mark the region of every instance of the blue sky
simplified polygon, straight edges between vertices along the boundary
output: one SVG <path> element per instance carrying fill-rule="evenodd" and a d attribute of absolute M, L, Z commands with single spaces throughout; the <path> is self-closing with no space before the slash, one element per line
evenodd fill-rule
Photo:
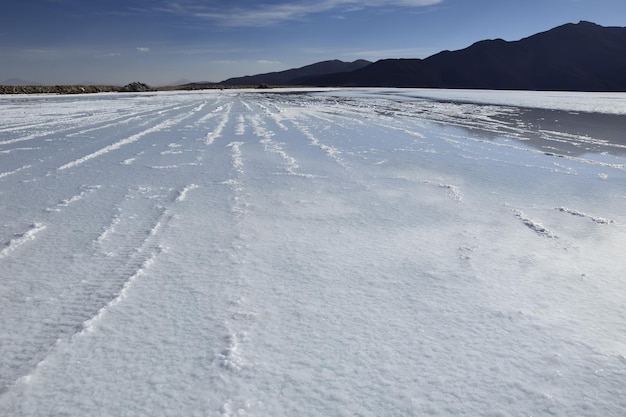
<path fill-rule="evenodd" d="M 181 79 L 196 81 L 220 81 L 230 77 L 284 70 L 330 59 L 343 60 L 397 58 L 423 58 L 445 49 L 461 49 L 479 40 L 498 38 L 517 40 L 565 23 L 586 20 L 605 26 L 626 26 L 626 0 L 304 0 L 300 1 L 274 0 L 261 1 L 245 0 L 218 1 L 214 0 L 5 0 L 0 15 L 0 81 L 16 78 L 48 84 L 91 83 L 125 84 L 136 80 L 155 85 L 166 85 Z"/>

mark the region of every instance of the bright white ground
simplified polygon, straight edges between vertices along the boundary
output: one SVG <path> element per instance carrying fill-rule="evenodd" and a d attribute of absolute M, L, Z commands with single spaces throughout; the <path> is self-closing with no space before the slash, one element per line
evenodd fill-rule
<path fill-rule="evenodd" d="M 532 94 L 485 93 L 408 90 L 343 90 L 313 93 L 240 91 L 68 96 L 4 96 L 0 100 L 0 415 L 5 416 L 498 416 L 626 416 L 626 145 L 607 142 L 626 130 L 622 96 Z M 465 104 L 451 103 L 456 94 Z"/>

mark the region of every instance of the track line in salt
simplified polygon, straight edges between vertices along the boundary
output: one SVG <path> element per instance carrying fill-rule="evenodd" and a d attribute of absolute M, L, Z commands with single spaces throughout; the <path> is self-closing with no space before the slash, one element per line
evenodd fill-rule
<path fill-rule="evenodd" d="M 4 247 L 0 252 L 0 259 L 4 258 L 14 251 L 28 242 L 34 240 L 37 234 L 47 228 L 41 223 L 36 222 L 31 224 L 29 229 L 22 233 L 17 235 L 12 239 L 6 243 L 5 243 Z"/>

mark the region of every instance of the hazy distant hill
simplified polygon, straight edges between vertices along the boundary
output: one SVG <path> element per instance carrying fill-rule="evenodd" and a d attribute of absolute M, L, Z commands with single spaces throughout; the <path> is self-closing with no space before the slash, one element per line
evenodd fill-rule
<path fill-rule="evenodd" d="M 386 59 L 349 73 L 338 73 L 301 80 L 305 84 L 320 86 L 376 86 L 505 89 L 595 91 L 626 91 L 626 27 L 604 27 L 585 21 L 574 24 L 568 24 L 516 41 L 508 42 L 501 39 L 480 41 L 467 48 L 456 51 L 444 51 L 425 59 Z"/>
<path fill-rule="evenodd" d="M 0 85 L 9 86 L 37 86 L 41 85 L 41 84 L 37 82 L 29 81 L 18 78 L 10 78 L 12 79 L 3 80 L 0 84 Z"/>
<path fill-rule="evenodd" d="M 299 68 L 282 71 L 242 77 L 231 78 L 221 82 L 220 84 L 229 85 L 257 85 L 261 84 L 276 85 L 300 85 L 304 81 L 316 77 L 328 74 L 351 72 L 370 65 L 371 61 L 359 60 L 352 62 L 345 62 L 338 60 L 331 60 L 317 63 Z"/>

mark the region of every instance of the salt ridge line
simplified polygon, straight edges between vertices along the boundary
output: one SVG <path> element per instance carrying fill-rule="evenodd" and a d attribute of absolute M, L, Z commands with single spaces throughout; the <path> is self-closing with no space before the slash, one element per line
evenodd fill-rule
<path fill-rule="evenodd" d="M 233 193 L 231 211 L 235 220 L 235 227 L 238 232 L 235 238 L 231 243 L 231 256 L 234 263 L 238 265 L 243 264 L 242 259 L 245 255 L 245 236 L 241 230 L 241 222 L 247 213 L 247 204 L 243 181 L 245 171 L 241 146 L 246 143 L 235 141 L 226 145 L 231 151 L 231 165 L 233 169 L 234 177 L 223 182 L 228 185 Z M 237 318 L 233 324 L 229 320 L 225 320 L 224 325 L 228 333 L 222 338 L 226 345 L 216 352 L 214 362 L 218 366 L 230 372 L 237 373 L 248 367 L 252 366 L 243 354 L 241 344 L 247 340 L 247 332 L 242 327 L 241 318 L 255 317 L 255 313 L 236 311 L 230 317 Z M 235 301 L 230 302 L 240 308 L 245 302 L 245 297 L 240 297 Z M 236 272 L 235 277 L 241 279 L 242 273 Z"/>
<path fill-rule="evenodd" d="M 284 109 L 273 102 L 263 107 L 267 109 L 267 114 L 273 119 L 277 126 L 284 130 L 290 130 L 283 122 L 284 118 L 279 114 L 284 112 Z M 270 110 L 270 106 L 274 108 L 274 111 Z"/>
<path fill-rule="evenodd" d="M 307 178 L 314 178 L 315 176 L 311 174 L 305 174 L 297 172 L 299 166 L 296 159 L 288 155 L 282 146 L 283 144 L 276 142 L 269 138 L 266 138 L 259 141 L 263 145 L 265 152 L 273 153 L 279 155 L 283 161 L 284 169 L 289 175 Z"/>
<path fill-rule="evenodd" d="M 349 166 L 345 162 L 341 156 L 341 151 L 334 147 L 325 144 L 321 142 L 310 132 L 308 128 L 303 126 L 295 120 L 292 119 L 291 121 L 296 127 L 310 142 L 314 146 L 318 148 L 323 151 L 326 155 L 337 163 L 345 169 L 349 169 Z"/>
<path fill-rule="evenodd" d="M 0 252 L 0 260 L 4 258 L 9 254 L 29 241 L 34 240 L 37 234 L 47 227 L 41 223 L 33 223 L 27 231 L 17 236 L 13 239 L 6 243 L 4 248 Z"/>
<path fill-rule="evenodd" d="M 23 148 L 16 148 L 4 150 L 0 151 L 0 154 L 8 154 L 19 151 L 29 151 L 40 150 L 43 148 L 39 147 L 25 147 Z"/>
<path fill-rule="evenodd" d="M 179 191 L 177 196 L 175 200 L 177 202 L 181 202 L 185 200 L 186 200 L 187 194 L 190 191 L 194 189 L 199 188 L 199 186 L 195 184 L 191 184 L 186 186 L 181 190 Z"/>
<path fill-rule="evenodd" d="M 81 186 L 82 191 L 78 194 L 66 199 L 61 200 L 57 205 L 51 208 L 46 208 L 45 211 L 59 211 L 63 208 L 68 206 L 73 203 L 83 199 L 92 193 L 101 188 L 100 184 L 93 186 Z"/>
<path fill-rule="evenodd" d="M 127 296 L 129 289 L 134 281 L 145 273 L 145 272 L 154 262 L 158 254 L 165 250 L 163 247 L 157 246 L 152 248 L 151 254 L 140 262 L 135 268 L 129 278 L 125 279 L 124 284 L 115 297 L 111 299 L 102 307 L 91 318 L 84 321 L 80 331 L 74 331 L 73 334 L 68 334 L 67 337 L 59 338 L 50 347 L 44 355 L 34 366 L 30 367 L 30 371 L 17 379 L 15 383 L 22 384 L 28 384 L 32 378 L 36 376 L 38 371 L 46 364 L 51 355 L 64 343 L 71 340 L 76 337 L 95 330 L 95 326 L 106 314 L 109 309 L 122 301 Z M 138 257 L 144 253 L 142 252 L 137 255 L 133 255 L 133 257 Z M 158 224 L 154 227 L 161 227 Z M 143 242 L 147 242 L 148 238 L 147 239 Z"/>
<path fill-rule="evenodd" d="M 222 113 L 222 117 L 215 129 L 207 134 L 205 141 L 205 145 L 212 145 L 216 139 L 222 135 L 223 130 L 228 122 L 230 117 L 230 113 L 232 108 L 232 102 L 229 102 L 226 106 L 226 111 Z"/>
<path fill-rule="evenodd" d="M 512 213 L 527 227 L 532 230 L 539 235 L 545 237 L 550 238 L 554 239 L 559 237 L 546 228 L 541 224 L 528 218 L 523 212 L 517 209 L 511 209 Z"/>
<path fill-rule="evenodd" d="M 99 130 L 108 128 L 113 126 L 117 126 L 121 124 L 127 124 L 133 121 L 137 120 L 141 120 L 144 116 L 153 114 L 153 112 L 144 112 L 144 114 L 135 114 L 129 117 L 120 117 L 111 121 L 110 123 L 106 123 L 99 126 L 89 127 L 67 135 L 69 137 L 75 137 L 83 135 L 86 133 L 93 132 Z"/>
<path fill-rule="evenodd" d="M 155 261 L 158 255 L 165 249 L 159 246 L 151 252 L 147 259 L 143 261 L 140 267 L 125 281 L 123 286 L 116 296 L 104 306 L 98 310 L 95 316 L 87 320 L 83 324 L 83 330 L 77 334 L 82 335 L 86 333 L 92 332 L 95 330 L 95 326 L 106 314 L 111 308 L 118 304 L 127 297 L 129 289 L 135 280 L 144 275 L 146 271 Z"/>
<path fill-rule="evenodd" d="M 216 102 L 213 104 L 217 106 L 216 107 L 206 114 L 194 122 L 194 126 L 199 126 L 221 114 L 221 113 L 224 108 L 225 104 L 219 104 L 223 102 L 223 100 L 217 100 L 216 98 Z"/>
<path fill-rule="evenodd" d="M 223 183 L 229 185 L 234 194 L 234 203 L 230 211 L 237 216 L 243 216 L 246 212 L 245 208 L 247 205 L 244 200 L 242 179 L 244 175 L 244 166 L 242 158 L 241 146 L 245 143 L 243 142 L 232 142 L 227 145 L 227 147 L 231 148 L 231 165 L 236 174 L 236 177 L 227 180 Z"/>
<path fill-rule="evenodd" d="M 0 173 L 0 179 L 4 178 L 17 173 L 23 170 L 24 170 L 28 169 L 32 167 L 32 165 L 25 165 L 13 171 Z"/>
<path fill-rule="evenodd" d="M 240 136 L 244 135 L 246 127 L 245 126 L 245 120 L 244 116 L 240 114 L 237 118 L 237 124 L 235 130 L 235 135 Z"/>
<path fill-rule="evenodd" d="M 111 222 L 95 240 L 96 243 L 101 244 L 108 238 L 110 234 L 114 233 L 116 226 L 121 223 L 121 208 L 117 207 L 114 209 L 118 212 L 114 216 Z"/>
<path fill-rule="evenodd" d="M 614 224 L 615 222 L 614 220 L 606 219 L 605 218 L 592 216 L 581 212 L 563 207 L 559 207 L 555 209 L 561 212 L 570 214 L 574 216 L 585 218 L 587 218 L 596 223 L 601 224 Z"/>
<path fill-rule="evenodd" d="M 493 116 L 515 114 L 516 110 L 510 107 L 494 105 L 490 106 L 470 104 L 454 104 L 415 102 L 407 102 L 406 104 L 394 103 L 396 107 L 389 107 L 389 102 L 384 100 L 379 102 L 374 102 L 368 112 L 373 116 L 379 116 L 382 110 L 410 119 L 416 118 L 438 123 L 466 128 L 471 128 L 499 134 L 505 137 L 516 139 L 526 134 L 534 132 L 521 126 L 515 126 L 511 123 L 494 119 Z M 343 103 L 345 108 L 355 107 L 360 110 L 353 113 L 362 116 L 363 110 L 355 103 Z"/>
<path fill-rule="evenodd" d="M 626 149 L 626 145 L 613 143 L 606 140 L 598 139 L 588 136 L 545 130 L 538 130 L 542 138 L 544 139 L 562 143 L 572 144 L 577 146 L 588 145 L 594 145 L 617 148 L 618 149 Z M 581 143 L 576 143 L 575 141 L 579 141 Z M 565 138 L 563 139 L 557 139 L 559 138 Z"/>
<path fill-rule="evenodd" d="M 5 141 L 0 141 L 0 145 L 6 145 L 20 142 L 32 140 L 41 137 L 57 133 L 56 131 L 49 131 L 45 132 L 40 132 L 22 137 L 20 138 L 4 140 Z"/>
<path fill-rule="evenodd" d="M 279 155 L 283 161 L 284 167 L 288 174 L 296 176 L 313 177 L 306 174 L 301 174 L 296 171 L 299 167 L 296 159 L 288 155 L 280 143 L 273 141 L 274 132 L 268 130 L 263 127 L 260 115 L 256 114 L 248 116 L 248 117 L 253 127 L 253 131 L 256 136 L 262 138 L 260 142 L 263 146 L 265 151 Z"/>
<path fill-rule="evenodd" d="M 90 160 L 102 155 L 118 149 L 125 145 L 135 142 L 143 137 L 147 135 L 161 130 L 179 123 L 183 120 L 191 116 L 193 113 L 189 114 L 183 114 L 183 115 L 173 119 L 169 119 L 143 131 L 124 139 L 100 149 L 100 150 L 94 152 L 83 157 L 70 162 L 58 168 L 59 171 L 78 166 Z"/>
<path fill-rule="evenodd" d="M 237 372 L 242 370 L 247 364 L 240 351 L 240 340 L 244 339 L 248 334 L 244 331 L 231 334 L 225 338 L 228 346 L 220 352 L 217 356 L 220 366 L 228 370 Z"/>
<path fill-rule="evenodd" d="M 434 182 L 427 180 L 423 180 L 422 183 L 430 185 L 435 185 L 440 188 L 446 189 L 447 190 L 449 195 L 455 200 L 459 202 L 463 202 L 463 194 L 458 187 L 453 185 L 441 183 Z"/>
<path fill-rule="evenodd" d="M 171 194 L 172 190 L 168 189 L 161 190 L 148 187 L 139 187 L 138 189 L 130 190 L 123 199 L 118 207 L 114 208 L 115 213 L 110 222 L 94 241 L 101 253 L 107 257 L 111 258 L 115 257 L 122 258 L 131 256 L 136 253 L 142 252 L 142 248 L 147 244 L 147 239 L 156 233 L 168 212 L 166 204 L 176 200 Z M 166 194 L 155 195 L 160 199 L 155 205 L 153 193 L 166 192 Z M 139 217 L 134 216 L 138 212 L 144 213 Z"/>
<path fill-rule="evenodd" d="M 6 145 L 36 139 L 42 137 L 53 135 L 62 135 L 66 132 L 70 132 L 81 128 L 76 126 L 68 127 L 60 127 L 62 126 L 66 126 L 67 122 L 74 121 L 70 118 L 65 118 L 67 119 L 36 123 L 39 128 L 50 125 L 57 128 L 57 130 L 51 130 L 41 131 L 18 138 L 0 141 L 0 145 Z M 136 119 L 140 118 L 144 115 L 153 113 L 153 111 L 147 111 L 133 115 L 129 117 L 120 117 L 100 126 L 86 129 L 67 134 L 68 137 L 78 136 L 82 134 L 116 125 L 120 123 L 127 123 Z M 95 121 L 89 120 L 88 123 L 83 123 L 83 127 L 94 123 L 102 123 L 101 119 Z M 33 125 L 27 125 L 22 128 L 17 130 L 26 130 Z"/>
<path fill-rule="evenodd" d="M 261 103 L 257 103 L 258 107 L 259 107 L 264 110 L 264 111 L 268 117 L 269 116 L 272 120 L 273 119 L 277 126 L 284 131 L 288 130 L 287 126 L 282 123 L 283 118 L 278 115 L 282 110 L 276 106 L 273 102 L 272 104 L 274 108 L 277 111 L 271 111 L 269 107 Z"/>
<path fill-rule="evenodd" d="M 132 258 L 139 257 L 143 254 L 149 251 L 150 255 L 142 262 L 137 270 L 127 278 L 118 294 L 97 312 L 95 316 L 87 320 L 83 324 L 83 329 L 79 334 L 93 331 L 95 325 L 106 313 L 110 308 L 120 303 L 127 296 L 129 289 L 137 278 L 143 275 L 148 268 L 154 263 L 159 254 L 165 251 L 167 248 L 152 242 L 164 225 L 170 221 L 172 217 L 169 208 L 161 207 L 159 215 L 156 222 L 148 232 L 145 238 L 138 247 L 135 248 Z M 114 218 L 113 223 L 119 224 L 119 222 Z"/>
<path fill-rule="evenodd" d="M 138 110 L 133 107 L 132 108 L 135 112 L 128 115 L 124 115 L 113 119 L 109 118 L 104 119 L 100 118 L 93 120 L 90 118 L 84 122 L 81 118 L 82 124 L 85 128 L 73 133 L 67 134 L 68 137 L 73 137 L 82 135 L 90 132 L 108 128 L 113 126 L 117 126 L 121 124 L 127 124 L 134 121 L 142 119 L 149 116 L 160 115 L 167 111 L 178 111 L 186 106 L 177 104 L 175 105 L 170 105 L 164 108 L 160 108 L 156 109 L 153 107 L 146 108 L 142 107 Z M 60 131 L 61 132 L 77 129 L 81 129 L 80 125 L 79 127 L 67 128 Z M 119 107 L 118 110 L 126 110 L 126 107 Z M 141 124 L 144 125 L 152 121 L 148 121 Z M 115 114 L 117 117 L 117 113 L 111 112 L 109 114 Z M 90 125 L 93 127 L 85 127 Z"/>

